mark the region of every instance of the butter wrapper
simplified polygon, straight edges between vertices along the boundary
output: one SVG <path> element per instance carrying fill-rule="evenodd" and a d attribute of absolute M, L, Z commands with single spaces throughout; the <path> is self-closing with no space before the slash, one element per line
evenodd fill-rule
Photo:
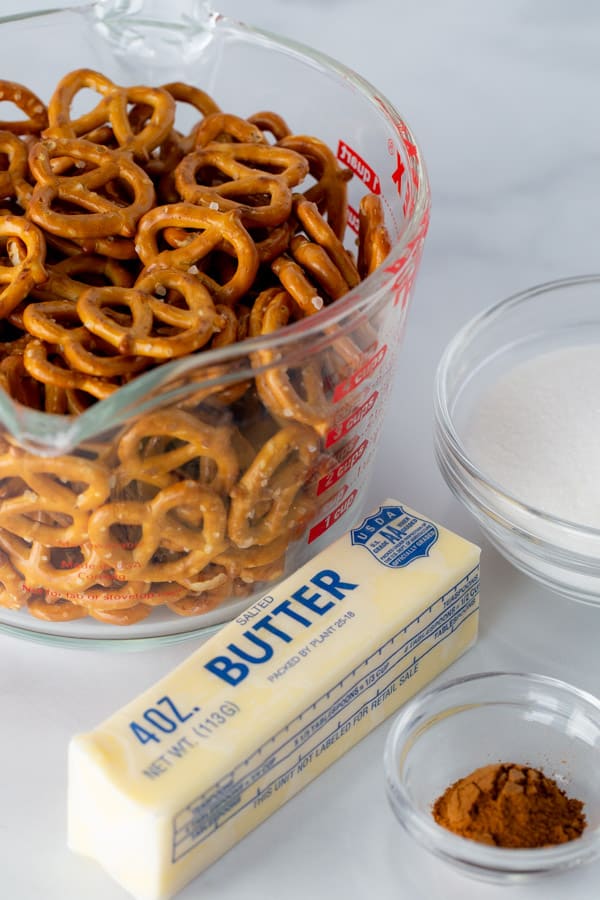
<path fill-rule="evenodd" d="M 68 836 L 71 849 L 96 859 L 137 900 L 161 900 L 172 896 L 460 656 L 477 638 L 479 603 L 479 548 L 391 498 L 206 642 L 178 668 L 89 733 L 72 738 L 69 753 Z"/>

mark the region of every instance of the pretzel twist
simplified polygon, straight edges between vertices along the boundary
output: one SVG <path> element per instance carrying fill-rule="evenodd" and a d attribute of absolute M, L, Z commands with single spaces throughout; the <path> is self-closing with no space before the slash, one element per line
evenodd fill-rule
<path fill-rule="evenodd" d="M 77 138 L 98 128 L 106 123 L 109 96 L 117 87 L 109 78 L 93 70 L 82 68 L 68 73 L 58 83 L 48 105 L 48 126 L 43 135 L 46 138 Z M 101 98 L 93 109 L 75 119 L 71 119 L 71 108 L 76 95 L 85 87 L 100 94 Z"/>
<path fill-rule="evenodd" d="M 328 402 L 324 391 L 322 374 L 316 362 L 309 360 L 300 367 L 297 387 L 292 382 L 289 369 L 285 364 L 275 367 L 275 353 L 270 350 L 260 350 L 254 353 L 252 361 L 256 367 L 265 367 L 265 371 L 255 377 L 257 390 L 264 404 L 275 417 L 284 422 L 290 419 L 313 427 L 319 434 L 324 435 L 330 427 L 333 415 L 332 405 Z M 260 330 L 260 334 L 270 334 L 287 324 L 293 312 L 289 296 L 283 292 L 276 292 L 264 309 Z"/>
<path fill-rule="evenodd" d="M 36 143 L 29 154 L 29 165 L 36 182 L 27 211 L 29 218 L 51 233 L 71 239 L 104 238 L 117 236 L 128 237 L 134 236 L 138 219 L 153 206 L 155 195 L 151 180 L 131 159 L 127 154 L 82 140 L 57 138 Z M 133 198 L 129 203 L 118 203 L 103 195 L 99 190 L 114 180 L 122 180 L 132 192 Z M 51 160 L 65 156 L 92 167 L 86 171 L 82 170 L 75 175 L 55 175 Z M 51 208 L 56 200 L 71 204 L 85 211 L 74 213 L 61 212 Z"/>
<path fill-rule="evenodd" d="M 146 360 L 120 355 L 106 355 L 106 345 L 99 343 L 81 322 L 75 303 L 67 300 L 56 300 L 31 304 L 23 311 L 23 325 L 34 337 L 49 344 L 54 344 L 72 369 L 86 374 L 110 379 L 120 376 L 136 374 L 146 368 Z M 51 381 L 45 381 L 47 387 L 60 387 Z M 64 383 L 59 386 L 64 390 L 68 386 Z M 65 405 L 68 406 L 68 400 L 65 396 Z"/>
<path fill-rule="evenodd" d="M 360 200 L 359 211 L 359 227 L 357 268 L 361 278 L 365 278 L 381 265 L 391 250 L 391 241 L 385 223 L 383 208 L 380 197 L 374 194 L 367 194 Z"/>
<path fill-rule="evenodd" d="M 226 493 L 234 486 L 238 473 L 238 461 L 230 441 L 231 427 L 212 425 L 183 410 L 168 410 L 154 415 L 151 422 L 144 418 L 127 430 L 119 441 L 117 448 L 120 465 L 115 474 L 121 485 L 136 480 L 149 483 L 161 488 L 169 485 L 182 476 L 176 473 L 185 471 L 185 467 L 195 472 L 197 481 L 203 486 L 217 493 Z M 157 439 L 166 441 L 166 447 L 159 443 L 154 451 L 149 442 Z M 180 446 L 172 447 L 173 442 L 177 442 Z"/>
<path fill-rule="evenodd" d="M 133 276 L 122 264 L 112 258 L 92 253 L 80 253 L 68 257 L 55 264 L 47 266 L 48 279 L 41 285 L 31 289 L 31 296 L 38 300 L 45 301 L 52 301 L 62 299 L 75 302 L 83 291 L 89 287 L 90 283 L 103 282 L 112 285 L 123 287 L 130 287 L 133 282 Z M 82 276 L 83 280 L 73 276 Z"/>
<path fill-rule="evenodd" d="M 16 82 L 0 80 L 0 101 L 9 101 L 13 103 L 27 116 L 27 120 L 5 121 L 0 121 L 0 129 L 19 135 L 39 134 L 47 125 L 47 109 L 40 99 L 26 87 Z"/>
<path fill-rule="evenodd" d="M 195 266 L 197 276 L 209 289 L 215 302 L 230 305 L 243 296 L 250 288 L 255 278 L 259 264 L 258 252 L 248 233 L 242 224 L 236 211 L 223 212 L 186 203 L 181 203 L 155 208 L 143 216 L 138 226 L 137 243 L 139 255 L 146 267 L 153 263 L 163 264 L 188 271 Z M 224 246 L 237 258 L 237 268 L 233 275 L 222 284 L 198 270 L 198 266 L 214 249 Z M 189 229 L 188 242 L 174 249 L 159 250 L 159 235 L 170 227 Z"/>
<path fill-rule="evenodd" d="M 36 339 L 31 339 L 28 343 L 23 356 L 23 364 L 25 369 L 30 376 L 42 384 L 67 389 L 82 391 L 97 399 L 106 399 L 118 389 L 118 384 L 105 378 L 91 375 L 82 372 L 74 371 L 70 368 L 52 361 L 51 356 L 64 361 L 64 353 Z"/>
<path fill-rule="evenodd" d="M 211 141 L 266 144 L 266 140 L 260 129 L 248 121 L 232 114 L 220 112 L 215 112 L 206 116 L 193 130 L 194 147 L 198 149 L 207 146 Z"/>
<path fill-rule="evenodd" d="M 147 582 L 167 582 L 184 577 L 189 578 L 202 571 L 211 559 L 225 547 L 226 512 L 220 496 L 187 479 L 161 489 L 154 499 L 147 503 L 132 501 L 116 501 L 99 508 L 89 517 L 89 535 L 92 546 L 101 546 L 110 541 L 112 530 L 115 526 L 134 526 L 141 530 L 141 536 L 133 548 L 115 547 L 112 560 L 116 573 L 126 579 L 127 573 L 133 571 L 136 578 Z M 152 560 L 161 547 L 177 555 L 175 559 L 157 562 Z M 191 527 L 178 512 L 202 516 L 202 523 Z"/>
<path fill-rule="evenodd" d="M 46 245 L 43 234 L 35 225 L 18 216 L 6 215 L 0 217 L 0 241 L 5 241 L 9 257 L 10 265 L 0 264 L 0 285 L 4 285 L 0 293 L 0 319 L 6 318 L 28 294 L 34 285 L 44 282 L 48 278 L 45 266 Z"/>
<path fill-rule="evenodd" d="M 360 283 L 360 278 L 354 262 L 351 256 L 345 248 L 331 226 L 326 222 L 320 213 L 316 203 L 302 197 L 296 197 L 294 204 L 295 213 L 310 238 L 322 247 L 345 280 L 349 290 Z"/>
<path fill-rule="evenodd" d="M 259 128 L 263 133 L 266 132 L 272 135 L 276 141 L 280 141 L 291 134 L 291 130 L 283 118 L 278 114 L 272 111 L 260 111 L 248 117 L 247 121 Z"/>
<path fill-rule="evenodd" d="M 68 544 L 77 545 L 86 534 L 90 510 L 103 503 L 109 494 L 108 477 L 104 469 L 87 461 L 79 461 L 73 457 L 57 457 L 51 460 L 33 458 L 27 454 L 21 453 L 17 455 L 4 455 L 0 460 L 0 479 L 19 477 L 27 488 L 20 494 L 3 500 L 0 510 L 0 527 L 21 538 L 38 542 L 45 546 L 54 546 L 58 538 Z M 78 492 L 73 486 L 80 480 L 88 486 Z"/>
<path fill-rule="evenodd" d="M 11 397 L 19 404 L 37 409 L 43 408 L 42 392 L 39 383 L 30 377 L 24 366 L 24 350 L 7 355 L 0 363 L 0 386 L 6 391 L 7 395 Z"/>
<path fill-rule="evenodd" d="M 143 86 L 135 86 L 111 91 L 108 104 L 108 115 L 114 134 L 121 149 L 131 151 L 137 160 L 147 162 L 152 151 L 162 143 L 171 132 L 175 116 L 175 100 L 169 91 L 159 88 L 150 88 Z M 147 121 L 139 131 L 134 132 L 128 114 L 128 104 L 141 104 L 151 112 Z"/>
<path fill-rule="evenodd" d="M 16 197 L 24 188 L 26 184 L 27 166 L 27 158 L 28 152 L 25 143 L 9 130 L 0 131 L 0 153 L 6 156 L 6 170 L 0 172 L 0 197 L 5 198 Z"/>
<path fill-rule="evenodd" d="M 309 482 L 312 468 L 316 462 L 319 450 L 317 436 L 313 430 L 301 424 L 291 424 L 280 430 L 264 444 L 252 463 L 231 491 L 231 503 L 228 521 L 228 532 L 230 537 L 239 548 L 246 548 L 256 544 L 262 545 L 271 543 L 279 535 L 293 531 L 307 516 L 308 506 L 303 500 L 304 486 Z"/>
<path fill-rule="evenodd" d="M 272 148 L 268 146 L 235 144 L 225 145 L 212 144 L 205 148 L 185 156 L 175 170 L 175 184 L 184 201 L 210 207 L 214 202 L 221 211 L 236 209 L 241 212 L 241 221 L 246 225 L 276 226 L 286 221 L 292 209 L 292 193 L 285 177 L 266 173 L 244 164 L 240 159 L 250 160 L 254 156 L 262 158 L 265 163 Z M 204 167 L 219 173 L 220 184 L 214 185 L 198 183 L 197 175 Z M 240 146 L 249 151 L 243 155 L 239 153 Z M 259 150 L 260 154 L 253 154 L 252 149 Z M 303 163 L 302 157 L 297 158 Z"/>
<path fill-rule="evenodd" d="M 314 137 L 303 135 L 289 135 L 281 138 L 278 145 L 299 152 L 308 162 L 310 175 L 315 179 L 315 183 L 304 192 L 305 199 L 315 203 L 321 213 L 326 215 L 328 223 L 334 233 L 340 239 L 344 237 L 347 215 L 347 184 L 353 175 L 350 170 L 339 166 L 333 153 L 325 143 Z"/>

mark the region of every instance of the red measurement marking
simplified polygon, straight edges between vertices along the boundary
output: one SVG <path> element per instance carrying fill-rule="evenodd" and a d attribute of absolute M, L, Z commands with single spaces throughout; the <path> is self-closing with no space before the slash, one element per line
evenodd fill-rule
<path fill-rule="evenodd" d="M 396 169 L 392 174 L 392 180 L 394 184 L 396 184 L 398 194 L 401 196 L 402 190 L 402 180 L 405 169 L 398 151 L 396 151 L 396 157 L 397 165 Z"/>
<path fill-rule="evenodd" d="M 340 424 L 335 426 L 328 432 L 325 442 L 325 448 L 329 447 L 336 443 L 360 423 L 371 411 L 377 402 L 378 392 L 374 391 L 364 403 L 358 407 L 344 420 Z"/>
<path fill-rule="evenodd" d="M 352 505 L 357 495 L 357 491 L 355 488 L 336 508 L 310 530 L 308 538 L 308 543 L 310 544 L 322 535 L 342 517 Z"/>
<path fill-rule="evenodd" d="M 348 204 L 347 207 L 347 223 L 348 227 L 356 233 L 360 232 L 359 231 L 359 214 L 352 206 Z"/>
<path fill-rule="evenodd" d="M 369 443 L 366 438 L 362 443 L 329 473 L 322 477 L 318 483 L 317 490 L 317 495 L 319 495 L 333 486 L 349 472 L 360 460 L 363 456 Z"/>
<path fill-rule="evenodd" d="M 358 369 L 347 378 L 338 384 L 334 390 L 333 399 L 334 403 L 338 402 L 354 390 L 374 373 L 383 361 L 387 351 L 387 345 L 384 344 Z"/>
<path fill-rule="evenodd" d="M 338 141 L 337 158 L 344 164 L 348 166 L 368 188 L 372 192 L 376 194 L 381 194 L 381 188 L 380 179 L 368 163 L 342 140 Z"/>

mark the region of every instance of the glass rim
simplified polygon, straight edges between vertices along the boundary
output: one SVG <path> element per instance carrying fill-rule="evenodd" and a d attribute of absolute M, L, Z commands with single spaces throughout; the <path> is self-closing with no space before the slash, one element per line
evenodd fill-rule
<path fill-rule="evenodd" d="M 455 333 L 446 346 L 438 363 L 434 378 L 434 422 L 439 432 L 441 446 L 438 452 L 451 455 L 452 459 L 461 466 L 465 473 L 499 498 L 508 506 L 536 520 L 575 534 L 600 539 L 600 529 L 582 524 L 548 513 L 522 501 L 503 486 L 488 476 L 469 456 L 456 428 L 451 410 L 451 400 L 449 383 L 453 367 L 458 363 L 466 347 L 475 342 L 486 329 L 517 307 L 542 294 L 587 284 L 600 283 L 600 273 L 573 276 L 541 283 L 497 301 L 471 318 Z M 527 537 L 539 539 L 539 535 L 528 532 L 522 522 L 519 527 Z M 500 517 L 512 527 L 516 524 L 505 515 Z M 472 371 L 468 370 L 461 380 L 461 387 Z M 489 511 L 496 515 L 497 509 L 489 502 Z M 549 540 L 548 546 L 554 546 Z M 477 504 L 482 501 L 477 497 Z"/>
<path fill-rule="evenodd" d="M 567 843 L 532 849 L 508 848 L 487 845 L 455 834 L 437 823 L 433 817 L 427 815 L 414 805 L 398 771 L 397 761 L 406 743 L 414 734 L 416 724 L 428 726 L 427 713 L 429 704 L 453 691 L 478 683 L 514 679 L 525 684 L 538 685 L 551 692 L 560 692 L 592 709 L 597 715 L 600 728 L 600 699 L 588 692 L 557 678 L 536 673 L 513 671 L 488 671 L 454 678 L 419 694 L 407 703 L 396 716 L 386 739 L 384 751 L 384 770 L 388 799 L 399 821 L 426 848 L 455 862 L 503 873 L 533 873 L 566 866 L 575 861 L 600 854 L 600 826 L 585 830 L 581 836 Z M 483 699 L 478 705 L 487 705 Z M 461 708 L 469 705 L 467 700 Z"/>
<path fill-rule="evenodd" d="M 366 79 L 339 61 L 302 43 L 226 17 L 205 4 L 207 28 L 231 33 L 239 38 L 264 45 L 268 49 L 288 54 L 347 83 L 368 102 L 371 110 L 384 124 L 396 146 L 405 148 L 408 141 L 414 146 L 412 157 L 418 177 L 415 189 L 414 207 L 406 219 L 386 258 L 377 269 L 339 299 L 315 315 L 291 324 L 271 334 L 248 339 L 225 347 L 195 353 L 166 363 L 139 376 L 120 388 L 109 398 L 95 402 L 89 409 L 77 416 L 52 414 L 24 407 L 0 391 L 0 420 L 17 440 L 23 440 L 37 452 L 56 453 L 54 437 L 59 432 L 66 436 L 61 442 L 60 452 L 65 452 L 63 445 L 72 447 L 118 424 L 125 408 L 156 385 L 167 384 L 171 379 L 199 366 L 215 368 L 260 351 L 286 351 L 293 346 L 315 338 L 327 330 L 344 324 L 345 319 L 367 310 L 381 298 L 389 287 L 411 269 L 417 240 L 427 222 L 430 202 L 429 180 L 420 147 L 411 129 L 392 103 Z M 0 17 L 0 25 L 32 21 L 71 12 L 90 14 L 103 7 L 102 0 L 93 1 L 73 6 L 61 6 L 46 10 L 34 10 Z M 135 13 L 126 17 L 128 22 L 154 26 L 165 31 L 182 30 L 177 21 L 153 20 L 146 14 L 137 19 Z M 220 385 L 222 381 L 208 378 L 196 386 Z"/>

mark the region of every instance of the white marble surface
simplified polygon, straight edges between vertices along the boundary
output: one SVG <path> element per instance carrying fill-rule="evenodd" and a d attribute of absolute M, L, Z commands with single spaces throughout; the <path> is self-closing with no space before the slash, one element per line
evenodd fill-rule
<path fill-rule="evenodd" d="M 410 4 L 383 0 L 254 0 L 221 0 L 220 10 L 318 47 L 358 70 L 390 97 L 413 127 L 426 155 L 433 191 L 432 223 L 396 381 L 395 410 L 387 421 L 369 497 L 374 503 L 390 492 L 475 541 L 482 541 L 478 528 L 449 493 L 435 467 L 431 443 L 431 398 L 434 370 L 442 348 L 459 325 L 490 302 L 536 282 L 600 269 L 600 118 L 598 110 L 600 7 L 591 0 L 505 0 L 501 3 L 430 0 Z M 598 898 L 600 864 L 534 885 L 503 889 L 474 882 L 431 860 L 399 831 L 384 797 L 381 758 L 388 727 L 382 726 L 180 894 L 182 900 L 257 900 L 343 897 L 347 900 L 550 900 Z M 95 866 L 65 850 L 65 761 L 69 735 L 93 725 L 185 657 L 193 647 L 189 644 L 129 656 L 45 648 L 0 636 L 0 894 L 8 900 L 122 900 L 126 895 Z M 566 603 L 520 576 L 484 542 L 482 569 L 482 630 L 479 645 L 452 669 L 452 675 L 489 669 L 533 670 L 557 676 L 600 694 L 600 611 Z M 43 2 L 0 0 L 0 12 L 44 6 Z M 408 396 L 401 388 L 407 379 L 416 387 Z M 401 466 L 397 464 L 399 438 L 402 442 Z"/>

